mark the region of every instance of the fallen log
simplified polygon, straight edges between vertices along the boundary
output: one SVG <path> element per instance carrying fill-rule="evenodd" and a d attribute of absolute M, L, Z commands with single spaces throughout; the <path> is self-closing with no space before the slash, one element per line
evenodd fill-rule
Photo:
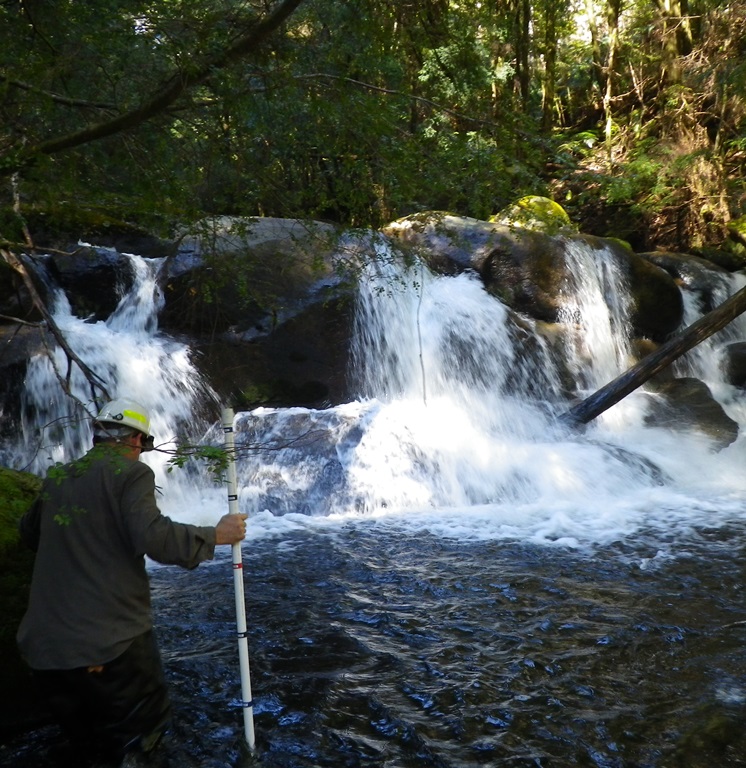
<path fill-rule="evenodd" d="M 619 376 L 578 404 L 560 417 L 560 421 L 573 426 L 587 423 L 620 401 L 689 350 L 723 328 L 746 310 L 746 288 L 742 288 L 719 306 L 692 324 Z"/>

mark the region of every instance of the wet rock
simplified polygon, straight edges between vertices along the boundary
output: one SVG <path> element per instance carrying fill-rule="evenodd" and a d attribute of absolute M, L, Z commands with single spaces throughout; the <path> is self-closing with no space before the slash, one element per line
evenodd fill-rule
<path fill-rule="evenodd" d="M 335 257 L 339 232 L 329 224 L 292 219 L 219 217 L 198 223 L 181 237 L 176 254 L 168 260 L 164 270 L 162 284 L 166 304 L 161 317 L 164 328 L 182 332 L 213 334 L 229 331 L 244 336 L 246 340 L 271 332 L 277 325 L 298 314 L 310 304 L 324 301 L 335 294 L 342 282 Z"/>
<path fill-rule="evenodd" d="M 104 320 L 115 310 L 121 298 L 129 292 L 133 286 L 134 276 L 130 259 L 114 249 L 93 247 L 82 247 L 70 254 L 55 254 L 45 257 L 44 261 L 58 284 L 64 291 L 75 315 L 95 321 Z"/>
<path fill-rule="evenodd" d="M 421 259 L 437 274 L 455 275 L 470 269 L 480 272 L 489 253 L 498 246 L 506 245 L 516 238 L 516 234 L 508 226 L 438 211 L 429 211 L 412 215 L 396 221 L 383 228 L 382 232 L 393 241 L 402 245 L 413 255 Z"/>
<path fill-rule="evenodd" d="M 701 257 L 685 254 L 665 252 L 640 253 L 642 258 L 663 269 L 674 278 L 678 285 L 697 294 L 700 300 L 700 307 L 702 312 L 709 312 L 721 303 L 727 295 L 726 290 L 729 275 L 728 271 Z"/>
<path fill-rule="evenodd" d="M 735 386 L 742 388 L 746 388 L 746 342 L 735 342 L 725 346 L 722 366 L 724 375 L 727 382 Z"/>
<path fill-rule="evenodd" d="M 696 430 L 708 436 L 719 449 L 725 448 L 737 439 L 739 431 L 738 424 L 727 415 L 720 404 L 714 399 L 708 386 L 702 381 L 692 378 L 682 378 L 659 382 L 649 389 L 657 395 L 650 400 L 650 410 L 645 420 L 647 425 L 682 431 Z"/>
<path fill-rule="evenodd" d="M 242 409 L 258 407 L 298 406 L 321 408 L 347 401 L 351 395 L 347 378 L 351 326 L 352 302 L 343 297 L 336 300 L 311 305 L 295 317 L 250 341 L 226 334 L 212 339 L 202 337 L 191 341 L 195 353 L 193 363 L 227 402 L 232 402 Z"/>
<path fill-rule="evenodd" d="M 629 270 L 630 289 L 633 305 L 631 320 L 635 335 L 645 337 L 657 342 L 664 342 L 680 328 L 684 314 L 683 299 L 680 291 L 675 282 L 665 270 L 631 251 L 627 251 Z M 609 247 L 614 247 L 613 241 Z"/>
<path fill-rule="evenodd" d="M 182 238 L 176 255 L 167 262 L 161 279 L 166 303 L 160 319 L 163 330 L 195 336 L 193 346 L 198 352 L 194 362 L 225 398 L 244 407 L 292 405 L 323 407 L 346 400 L 348 393 L 346 374 L 351 326 L 351 288 L 358 259 L 353 241 L 340 242 L 337 229 L 328 224 L 290 219 L 244 219 L 224 217 L 203 222 Z"/>
<path fill-rule="evenodd" d="M 480 274 L 488 292 L 498 297 L 514 310 L 527 314 L 537 320 L 548 322 L 560 322 L 564 298 L 560 287 L 567 278 L 567 269 L 563 241 L 536 232 L 522 230 L 509 237 L 505 237 L 500 245 L 491 250 L 484 262 Z"/>
<path fill-rule="evenodd" d="M 442 274 L 455 274 L 472 268 L 479 274 L 487 290 L 513 309 L 540 321 L 552 323 L 562 321 L 565 287 L 573 282 L 572 267 L 568 261 L 568 244 L 577 243 L 590 248 L 598 254 L 598 259 L 613 259 L 628 282 L 632 297 L 632 322 L 636 335 L 662 342 L 679 327 L 683 316 L 683 304 L 678 286 L 666 271 L 643 259 L 620 240 L 572 234 L 556 236 L 541 231 L 494 222 L 486 222 L 439 212 L 429 212 L 408 217 L 393 223 L 382 231 L 398 240 L 424 259 L 430 268 Z"/>

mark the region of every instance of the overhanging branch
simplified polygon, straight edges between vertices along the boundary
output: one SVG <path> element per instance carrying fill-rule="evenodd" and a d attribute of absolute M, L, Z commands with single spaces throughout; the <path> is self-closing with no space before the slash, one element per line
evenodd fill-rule
<path fill-rule="evenodd" d="M 169 78 L 137 107 L 110 119 L 89 125 L 79 131 L 42 142 L 20 153 L 15 162 L 9 163 L 0 170 L 3 175 L 10 175 L 33 160 L 39 154 L 50 155 L 102 139 L 136 127 L 168 109 L 188 90 L 204 82 L 212 75 L 244 57 L 262 43 L 287 19 L 303 0 L 284 0 L 268 16 L 254 24 L 231 45 L 188 70 L 179 71 Z"/>

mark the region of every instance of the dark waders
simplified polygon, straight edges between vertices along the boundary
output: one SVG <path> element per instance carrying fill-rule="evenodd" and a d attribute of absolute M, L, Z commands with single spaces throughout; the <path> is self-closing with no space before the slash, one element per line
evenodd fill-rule
<path fill-rule="evenodd" d="M 110 759 L 120 759 L 128 751 L 138 749 L 146 751 L 153 748 L 167 725 L 170 712 L 170 703 L 159 653 L 152 630 L 135 639 L 127 650 L 116 659 L 102 666 L 66 670 L 34 671 L 34 677 L 44 701 L 77 748 Z"/>

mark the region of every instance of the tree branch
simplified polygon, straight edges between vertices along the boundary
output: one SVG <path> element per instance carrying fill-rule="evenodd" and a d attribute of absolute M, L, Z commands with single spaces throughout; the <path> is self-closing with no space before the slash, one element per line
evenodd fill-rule
<path fill-rule="evenodd" d="M 400 96 L 409 100 L 418 102 L 429 106 L 438 111 L 456 118 L 483 125 L 490 127 L 500 128 L 502 127 L 493 122 L 480 118 L 476 118 L 453 110 L 426 98 L 410 94 L 404 92 L 375 85 L 351 78 L 323 73 L 313 73 L 305 75 L 298 75 L 295 79 L 324 79 L 335 80 L 349 83 L 363 88 L 367 90 L 378 92 L 387 95 Z"/>
<path fill-rule="evenodd" d="M 264 41 L 287 19 L 303 0 L 283 0 L 272 13 L 254 25 L 228 47 L 189 70 L 183 70 L 173 75 L 146 100 L 137 107 L 108 120 L 90 125 L 74 133 L 44 141 L 22 153 L 11 167 L 7 166 L 1 171 L 6 175 L 13 172 L 39 154 L 49 155 L 105 138 L 138 126 L 166 110 L 188 90 L 205 81 L 215 72 L 223 69 L 245 56 Z"/>
<path fill-rule="evenodd" d="M 31 327 L 40 327 L 41 323 L 37 322 L 33 322 L 27 321 L 17 317 L 0 314 L 0 319 L 8 321 L 18 325 L 23 325 Z"/>
<path fill-rule="evenodd" d="M 91 393 L 94 400 L 98 399 L 96 392 L 97 387 L 106 398 L 110 397 L 103 381 L 72 349 L 54 320 L 45 303 L 39 294 L 25 266 L 16 255 L 5 249 L 0 249 L 0 256 L 14 271 L 20 275 L 36 309 L 40 312 L 46 325 L 58 344 L 62 348 L 70 363 L 74 362 L 80 369 L 88 381 L 91 388 Z M 71 395 L 70 382 L 71 370 L 68 364 L 68 372 L 64 379 L 60 376 L 60 383 L 66 394 Z"/>
<path fill-rule="evenodd" d="M 116 105 L 109 103 L 95 102 L 63 96 L 53 92 L 37 88 L 28 83 L 12 79 L 1 73 L 0 74 L 0 80 L 10 86 L 22 90 L 46 97 L 55 103 L 67 106 L 101 109 L 106 110 L 116 111 Z"/>

